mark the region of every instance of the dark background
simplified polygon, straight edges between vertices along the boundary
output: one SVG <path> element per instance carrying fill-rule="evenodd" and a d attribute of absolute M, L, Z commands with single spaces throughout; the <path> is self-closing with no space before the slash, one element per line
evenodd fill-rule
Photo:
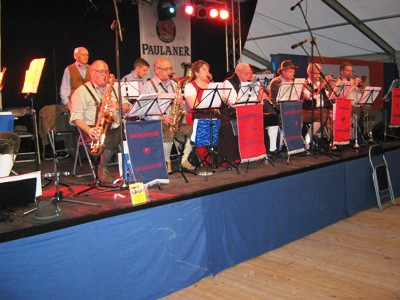
<path fill-rule="evenodd" d="M 21 92 L 26 72 L 32 59 L 45 57 L 46 61 L 39 86 L 37 95 L 33 95 L 33 103 L 38 112 L 42 106 L 53 104 L 59 104 L 59 89 L 63 73 L 66 66 L 74 62 L 73 55 L 74 47 L 83 46 L 89 50 L 90 56 L 89 63 L 99 59 L 105 60 L 109 65 L 111 73 L 116 75 L 115 32 L 111 30 L 110 26 L 115 18 L 114 0 L 92 0 L 97 9 L 87 0 L 42 0 L 38 1 L 16 0 L 1 1 L 2 43 L 2 65 L 7 67 L 2 94 L 3 100 L 3 109 L 8 107 L 29 105 L 29 102 Z M 203 59 L 210 63 L 213 76 L 216 81 L 222 80 L 228 75 L 226 71 L 225 44 L 225 27 L 223 22 L 206 19 L 198 19 L 192 18 L 192 61 Z M 126 0 L 117 4 L 121 25 L 123 29 L 123 42 L 119 44 L 121 77 L 129 73 L 132 69 L 133 62 L 140 56 L 138 6 L 133 4 L 131 0 Z M 241 14 L 242 42 L 244 45 L 256 5 L 257 1 L 241 2 Z M 183 70 L 176 70 L 179 76 L 183 76 Z"/>

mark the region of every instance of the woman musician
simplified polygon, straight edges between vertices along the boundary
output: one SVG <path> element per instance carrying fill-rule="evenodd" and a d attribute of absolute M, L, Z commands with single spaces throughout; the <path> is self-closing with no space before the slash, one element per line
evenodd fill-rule
<path fill-rule="evenodd" d="M 188 124 L 193 124 L 194 119 L 203 119 L 216 118 L 221 120 L 216 151 L 229 161 L 233 163 L 240 160 L 237 137 L 234 135 L 231 123 L 231 118 L 229 114 L 221 114 L 218 109 L 204 110 L 199 110 L 193 109 L 197 101 L 201 101 L 204 90 L 209 87 L 210 80 L 212 80 L 212 76 L 209 71 L 211 66 L 206 62 L 202 60 L 194 62 L 191 69 L 191 80 L 185 87 L 184 93 L 190 113 L 187 116 L 186 120 Z M 205 154 L 203 150 L 199 154 L 199 149 L 197 152 L 201 161 Z"/>

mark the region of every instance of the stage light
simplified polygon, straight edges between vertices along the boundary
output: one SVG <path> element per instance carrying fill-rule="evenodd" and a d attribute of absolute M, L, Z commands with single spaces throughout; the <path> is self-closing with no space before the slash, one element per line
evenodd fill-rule
<path fill-rule="evenodd" d="M 219 15 L 219 11 L 215 8 L 211 7 L 209 10 L 209 17 L 213 19 L 217 18 Z"/>
<path fill-rule="evenodd" d="M 197 15 L 196 13 L 197 19 L 204 19 L 208 17 L 207 8 L 202 5 L 197 5 Z"/>
<path fill-rule="evenodd" d="M 160 0 L 157 7 L 158 16 L 159 20 L 167 20 L 171 19 L 176 16 L 176 6 L 175 1 L 171 0 Z"/>
<path fill-rule="evenodd" d="M 190 16 L 194 16 L 196 11 L 196 7 L 195 5 L 190 3 L 186 3 L 184 6 L 184 11 L 186 15 Z"/>
<path fill-rule="evenodd" d="M 222 20 L 226 20 L 230 18 L 229 17 L 230 15 L 228 10 L 226 9 L 221 9 L 219 13 L 220 17 Z"/>

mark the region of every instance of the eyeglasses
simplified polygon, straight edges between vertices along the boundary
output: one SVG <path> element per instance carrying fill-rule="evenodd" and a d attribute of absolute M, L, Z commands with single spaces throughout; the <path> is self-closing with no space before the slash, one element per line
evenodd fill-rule
<path fill-rule="evenodd" d="M 89 54 L 79 54 L 80 56 L 84 56 L 89 57 Z"/>
<path fill-rule="evenodd" d="M 171 71 L 174 69 L 172 67 L 160 68 L 162 67 L 158 67 L 156 68 L 164 71 L 166 72 Z"/>
<path fill-rule="evenodd" d="M 253 73 L 250 71 L 239 70 L 242 72 L 242 73 L 248 76 L 252 75 Z"/>
<path fill-rule="evenodd" d="M 105 74 L 108 75 L 109 74 L 109 70 L 100 70 L 92 69 L 92 70 L 101 74 Z"/>

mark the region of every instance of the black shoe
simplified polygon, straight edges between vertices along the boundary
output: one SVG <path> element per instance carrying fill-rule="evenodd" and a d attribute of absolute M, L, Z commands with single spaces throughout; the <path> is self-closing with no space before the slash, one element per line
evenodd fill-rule
<path fill-rule="evenodd" d="M 281 156 L 281 155 L 278 149 L 277 149 L 273 151 L 268 154 L 273 158 L 280 158 Z"/>

